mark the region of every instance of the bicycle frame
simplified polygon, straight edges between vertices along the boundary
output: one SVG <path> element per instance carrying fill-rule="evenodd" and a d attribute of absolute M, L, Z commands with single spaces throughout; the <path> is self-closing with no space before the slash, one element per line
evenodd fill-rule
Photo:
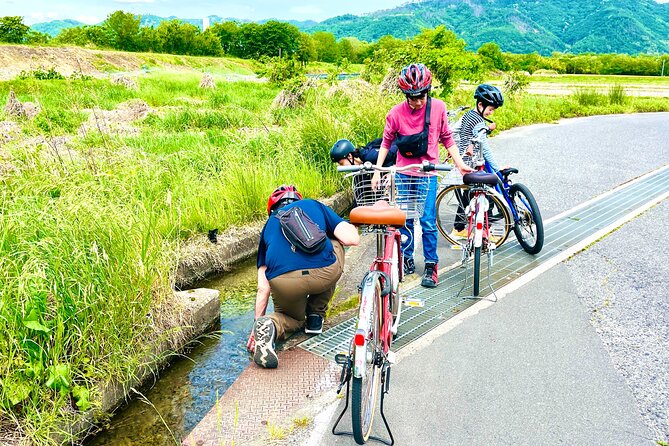
<path fill-rule="evenodd" d="M 487 241 L 489 237 L 489 227 L 487 217 L 487 212 L 489 208 L 489 202 L 485 198 L 487 194 L 486 193 L 485 188 L 476 187 L 471 189 L 474 195 L 467 207 L 466 212 L 469 216 L 469 229 L 474 232 L 473 239 L 473 248 L 482 247 L 484 238 Z"/>
<path fill-rule="evenodd" d="M 379 281 L 381 289 L 381 310 L 380 339 L 381 345 L 374 348 L 375 352 L 380 353 L 385 361 L 389 352 L 393 334 L 397 329 L 393 324 L 393 311 L 400 311 L 397 298 L 398 286 L 403 276 L 402 265 L 399 260 L 400 242 L 400 233 L 396 228 L 390 226 L 375 228 L 377 240 L 377 254 L 369 270 L 362 283 L 358 321 L 358 327 L 354 337 L 353 348 L 354 352 L 353 377 L 364 378 L 366 370 L 365 366 L 367 345 L 371 319 L 371 314 L 376 287 L 375 281 Z"/>

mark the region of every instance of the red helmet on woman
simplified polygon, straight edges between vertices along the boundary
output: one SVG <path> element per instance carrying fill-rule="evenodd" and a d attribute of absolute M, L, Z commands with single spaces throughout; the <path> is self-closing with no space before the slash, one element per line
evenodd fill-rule
<path fill-rule="evenodd" d="M 398 86 L 403 93 L 410 95 L 418 95 L 431 89 L 432 75 L 429 69 L 423 64 L 419 63 L 417 64 L 411 64 L 403 68 L 398 78 Z"/>
<path fill-rule="evenodd" d="M 292 185 L 285 185 L 285 184 L 276 188 L 269 197 L 268 201 L 267 208 L 268 215 L 270 215 L 273 208 L 279 203 L 287 200 L 294 201 L 302 199 L 302 195 L 298 192 L 296 187 Z"/>

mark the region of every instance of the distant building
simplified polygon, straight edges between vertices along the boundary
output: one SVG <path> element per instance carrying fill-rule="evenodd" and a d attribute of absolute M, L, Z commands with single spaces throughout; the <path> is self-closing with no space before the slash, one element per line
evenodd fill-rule
<path fill-rule="evenodd" d="M 202 32 L 203 32 L 210 26 L 210 22 L 209 17 L 204 17 L 206 18 L 203 18 L 202 28 Z"/>

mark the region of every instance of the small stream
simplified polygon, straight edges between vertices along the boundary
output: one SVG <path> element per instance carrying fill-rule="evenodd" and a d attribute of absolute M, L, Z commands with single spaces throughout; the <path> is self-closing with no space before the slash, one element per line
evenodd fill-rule
<path fill-rule="evenodd" d="M 198 287 L 218 289 L 221 293 L 221 322 L 220 331 L 203 337 L 185 356 L 177 358 L 161 375 L 153 387 L 142 388 L 139 394 L 110 420 L 108 428 L 85 442 L 86 446 L 121 445 L 179 445 L 181 441 L 200 421 L 249 363 L 249 356 L 245 347 L 253 320 L 257 272 L 254 259 L 250 259 L 219 278 L 198 284 Z"/>

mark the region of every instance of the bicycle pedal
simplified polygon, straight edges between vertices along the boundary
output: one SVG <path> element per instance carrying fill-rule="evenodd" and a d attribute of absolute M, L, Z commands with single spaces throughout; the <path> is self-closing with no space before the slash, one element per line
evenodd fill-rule
<path fill-rule="evenodd" d="M 414 298 L 404 299 L 404 303 L 406 306 L 413 307 L 418 307 L 420 308 L 424 307 L 424 299 Z"/>
<path fill-rule="evenodd" d="M 335 355 L 335 362 L 340 365 L 347 365 L 350 359 L 349 354 L 347 353 L 339 353 Z"/>

